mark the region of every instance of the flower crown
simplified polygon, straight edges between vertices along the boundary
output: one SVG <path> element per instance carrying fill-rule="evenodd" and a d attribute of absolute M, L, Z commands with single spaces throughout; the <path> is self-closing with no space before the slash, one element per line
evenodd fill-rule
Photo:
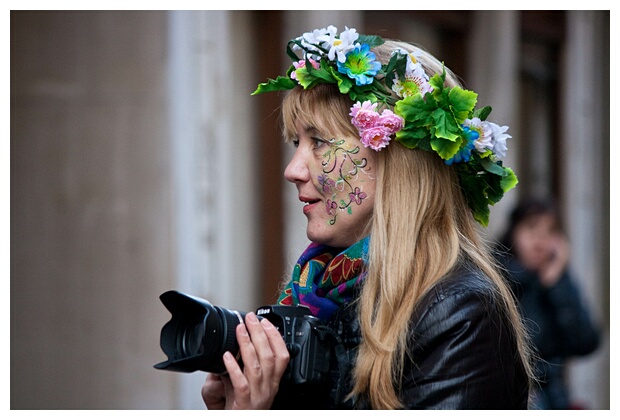
<path fill-rule="evenodd" d="M 340 93 L 348 95 L 354 103 L 350 113 L 352 123 L 358 130 L 363 145 L 378 151 L 387 146 L 393 138 L 409 149 L 417 148 L 438 154 L 448 165 L 453 165 L 459 177 L 460 185 L 475 219 L 484 226 L 488 225 L 490 206 L 496 203 L 519 182 L 513 171 L 501 164 L 506 153 L 507 128 L 485 120 L 491 112 L 490 106 L 475 110 L 478 94 L 460 87 L 445 87 L 445 66 L 441 74 L 427 75 L 416 55 L 400 49 L 394 49 L 387 65 L 381 64 L 370 49 L 384 43 L 382 37 L 358 34 L 355 29 L 346 28 L 340 35 L 334 25 L 306 33 L 288 42 L 287 54 L 294 61 L 285 75 L 260 84 L 253 94 L 292 89 L 298 85 L 307 90 L 320 83 L 337 84 Z"/>

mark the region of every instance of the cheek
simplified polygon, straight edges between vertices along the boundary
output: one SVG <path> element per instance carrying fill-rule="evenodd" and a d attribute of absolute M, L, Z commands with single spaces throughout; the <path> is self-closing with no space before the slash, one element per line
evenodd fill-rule
<path fill-rule="evenodd" d="M 326 212 L 330 218 L 329 224 L 336 224 L 340 216 L 345 217 L 354 216 L 361 211 L 360 207 L 372 207 L 372 202 L 374 191 L 374 169 L 369 165 L 369 161 L 358 145 L 342 144 L 334 144 L 324 158 L 322 165 L 322 173 L 317 176 L 318 184 L 326 196 Z"/>

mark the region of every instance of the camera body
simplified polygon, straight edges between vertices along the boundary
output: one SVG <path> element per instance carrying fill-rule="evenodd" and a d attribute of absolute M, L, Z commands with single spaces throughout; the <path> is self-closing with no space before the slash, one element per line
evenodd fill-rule
<path fill-rule="evenodd" d="M 325 327 L 319 319 L 313 316 L 308 308 L 304 306 L 289 306 L 276 305 L 272 306 L 264 306 L 257 309 L 256 314 L 267 319 L 280 331 L 290 355 L 290 360 L 282 379 L 292 384 L 319 383 L 325 380 L 329 371 L 331 347 L 331 342 L 324 331 Z"/>
<path fill-rule="evenodd" d="M 229 351 L 242 363 L 236 338 L 235 331 L 237 325 L 244 322 L 245 313 L 214 306 L 205 300 L 175 291 L 167 291 L 159 297 L 172 316 L 171 320 L 165 324 L 161 331 L 160 346 L 169 359 L 154 366 L 158 369 L 190 373 L 198 370 L 221 374 L 226 372 L 222 359 L 224 352 Z M 332 346 L 331 331 L 304 306 L 288 306 L 274 305 L 261 307 L 256 310 L 256 316 L 269 320 L 279 331 L 290 354 L 290 360 L 282 380 L 292 384 L 313 384 L 323 382 L 328 376 Z"/>

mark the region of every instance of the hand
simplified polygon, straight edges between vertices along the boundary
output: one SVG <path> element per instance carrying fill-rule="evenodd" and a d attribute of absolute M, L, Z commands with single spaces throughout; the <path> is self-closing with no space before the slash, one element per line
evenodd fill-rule
<path fill-rule="evenodd" d="M 221 376 L 209 374 L 201 392 L 205 403 L 209 409 L 269 409 L 272 404 L 279 387 L 280 380 L 288 364 L 290 357 L 284 341 L 276 328 L 266 319 L 260 320 L 252 313 L 248 313 L 245 318 L 246 324 L 239 324 L 236 329 L 236 336 L 244 366 L 243 371 L 230 352 L 226 352 L 222 357 L 229 376 Z"/>
<path fill-rule="evenodd" d="M 551 249 L 549 258 L 543 264 L 539 271 L 540 280 L 543 286 L 548 288 L 555 285 L 564 271 L 568 263 L 570 251 L 567 239 L 561 234 L 555 234 L 550 240 L 550 247 Z"/>
<path fill-rule="evenodd" d="M 208 373 L 205 383 L 202 388 L 201 393 L 206 406 L 210 410 L 222 410 L 226 408 L 226 388 L 233 388 L 230 384 L 230 380 L 227 376 L 223 376 L 212 373 Z"/>

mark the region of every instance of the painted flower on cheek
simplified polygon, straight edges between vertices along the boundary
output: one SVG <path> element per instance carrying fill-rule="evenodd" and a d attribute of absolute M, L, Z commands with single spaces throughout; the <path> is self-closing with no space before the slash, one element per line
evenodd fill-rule
<path fill-rule="evenodd" d="M 318 178 L 319 185 L 321 185 L 324 192 L 328 193 L 332 192 L 332 189 L 335 188 L 336 184 L 334 180 L 330 179 L 327 175 L 319 175 Z"/>
<path fill-rule="evenodd" d="M 338 206 L 336 202 L 329 199 L 328 199 L 326 203 L 326 210 L 327 214 L 331 216 L 335 216 L 337 207 Z"/>
<path fill-rule="evenodd" d="M 359 187 L 355 187 L 354 191 L 350 193 L 349 194 L 350 199 L 351 201 L 357 203 L 355 204 L 361 205 L 363 199 L 367 198 L 367 194 L 362 191 L 361 191 Z"/>

